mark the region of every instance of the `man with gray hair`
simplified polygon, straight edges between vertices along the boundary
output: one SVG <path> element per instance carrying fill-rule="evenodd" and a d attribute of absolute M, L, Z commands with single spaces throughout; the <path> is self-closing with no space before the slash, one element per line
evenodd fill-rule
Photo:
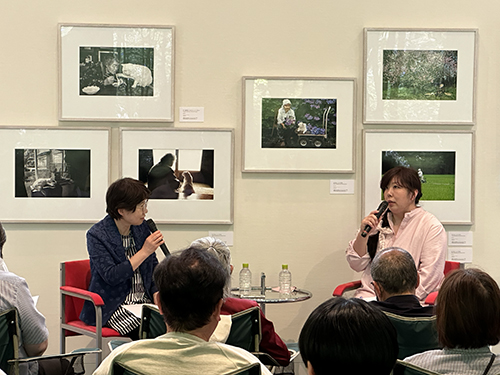
<path fill-rule="evenodd" d="M 377 301 L 371 302 L 383 310 L 402 316 L 413 317 L 433 316 L 433 306 L 428 306 L 422 307 L 418 299 L 415 295 L 415 291 L 420 282 L 418 273 L 413 258 L 406 250 L 396 247 L 390 247 L 379 252 L 374 258 L 371 265 L 371 273 L 374 289 L 377 296 Z"/>

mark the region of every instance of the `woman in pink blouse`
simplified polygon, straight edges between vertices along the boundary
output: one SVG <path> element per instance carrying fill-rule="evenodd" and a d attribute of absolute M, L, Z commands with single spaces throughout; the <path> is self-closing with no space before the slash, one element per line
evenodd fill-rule
<path fill-rule="evenodd" d="M 410 168 L 402 167 L 396 167 L 391 169 L 384 174 L 380 183 L 385 199 L 389 205 L 387 211 L 378 219 L 375 215 L 377 211 L 373 211 L 366 217 L 362 221 L 356 237 L 350 242 L 346 252 L 346 258 L 351 268 L 358 272 L 363 272 L 361 278 L 362 286 L 356 291 L 356 297 L 375 297 L 370 273 L 371 261 L 377 252 L 388 247 L 399 247 L 408 251 L 414 259 L 419 274 L 420 284 L 416 291 L 416 295 L 422 302 L 430 292 L 437 290 L 443 278 L 443 273 L 447 249 L 447 237 L 443 226 L 435 216 L 427 212 L 418 205 L 419 200 L 422 195 L 421 188 L 421 182 L 416 171 Z M 367 224 L 372 228 L 365 238 L 361 235 Z"/>

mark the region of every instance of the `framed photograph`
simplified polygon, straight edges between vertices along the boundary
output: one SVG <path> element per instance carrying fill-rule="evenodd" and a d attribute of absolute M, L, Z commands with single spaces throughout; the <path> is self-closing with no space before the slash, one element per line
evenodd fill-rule
<path fill-rule="evenodd" d="M 395 166 L 403 166 L 413 168 L 418 172 L 422 185 L 422 196 L 419 205 L 436 216 L 443 224 L 458 225 L 473 225 L 474 173 L 474 133 L 470 131 L 413 131 L 364 130 L 363 181 L 363 193 L 362 216 L 364 217 L 377 208 L 383 198 L 380 186 L 380 181 L 383 174 Z"/>
<path fill-rule="evenodd" d="M 475 109 L 477 42 L 477 29 L 364 29 L 364 92 L 363 123 L 368 124 L 429 124 L 474 125 L 476 116 Z"/>
<path fill-rule="evenodd" d="M 243 77 L 243 172 L 332 173 L 354 173 L 355 78 L 325 78 Z"/>
<path fill-rule="evenodd" d="M 96 222 L 106 215 L 105 195 L 109 180 L 109 128 L 78 129 L 22 127 L 0 127 L 0 135 L 3 147 L 0 152 L 0 165 L 4 176 L 0 181 L 0 192 L 4 206 L 0 218 L 1 222 Z"/>
<path fill-rule="evenodd" d="M 233 167 L 234 129 L 146 129 L 120 128 L 121 156 L 121 176 L 139 179 L 152 191 L 148 206 L 148 216 L 159 223 L 192 224 L 233 224 Z"/>
<path fill-rule="evenodd" d="M 121 121 L 174 122 L 174 27 L 170 26 L 67 24 L 59 24 L 59 71 L 60 75 L 59 108 L 59 119 L 65 121 Z"/>

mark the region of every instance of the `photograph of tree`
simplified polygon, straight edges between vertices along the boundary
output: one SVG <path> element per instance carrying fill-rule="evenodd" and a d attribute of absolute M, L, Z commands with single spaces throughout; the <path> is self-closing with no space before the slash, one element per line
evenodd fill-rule
<path fill-rule="evenodd" d="M 87 47 L 81 46 L 79 58 L 80 60 L 80 95 L 84 96 L 86 95 L 127 96 L 153 96 L 154 92 L 153 84 L 154 68 L 154 48 L 133 48 Z"/>
<path fill-rule="evenodd" d="M 457 74 L 458 54 L 458 50 L 383 50 L 383 85 L 382 100 L 456 100 L 457 96 Z"/>
<path fill-rule="evenodd" d="M 196 200 L 214 200 L 214 149 L 174 149 L 170 150 L 164 149 L 139 149 L 138 179 L 146 184 L 152 193 L 149 199 L 173 199 Z"/>
<path fill-rule="evenodd" d="M 58 197 L 89 198 L 91 182 L 90 180 L 91 150 L 36 149 L 15 149 L 15 198 L 36 197 Z"/>
<path fill-rule="evenodd" d="M 337 99 L 275 98 L 262 98 L 262 148 L 336 148 L 337 122 Z"/>
<path fill-rule="evenodd" d="M 390 169 L 397 166 L 402 166 L 412 168 L 418 172 L 422 185 L 422 201 L 455 200 L 455 181 L 456 159 L 456 152 L 452 151 L 441 152 L 427 151 L 413 152 L 388 150 L 390 151 L 382 151 L 382 175 Z"/>

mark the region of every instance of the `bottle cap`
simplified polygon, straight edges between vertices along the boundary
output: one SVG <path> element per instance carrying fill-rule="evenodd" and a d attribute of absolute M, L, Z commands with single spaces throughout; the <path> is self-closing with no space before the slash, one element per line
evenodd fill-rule
<path fill-rule="evenodd" d="M 288 264 L 283 264 L 282 267 L 283 270 L 287 270 L 288 268 Z"/>
<path fill-rule="evenodd" d="M 247 263 L 243 263 L 242 267 L 243 265 L 243 268 L 248 268 L 249 266 L 249 264 Z"/>

